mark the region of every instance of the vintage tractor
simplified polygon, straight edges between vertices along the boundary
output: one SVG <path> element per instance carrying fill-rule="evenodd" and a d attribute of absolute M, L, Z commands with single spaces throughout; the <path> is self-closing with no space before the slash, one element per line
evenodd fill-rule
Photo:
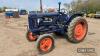
<path fill-rule="evenodd" d="M 58 12 L 46 13 L 30 13 L 28 17 L 28 23 L 29 23 L 27 35 L 27 39 L 30 41 L 37 41 L 37 46 L 36 44 L 37 48 L 37 51 L 38 49 L 39 53 L 43 53 L 42 54 L 50 52 L 52 50 L 53 50 L 55 44 L 54 39 L 57 34 L 61 34 L 65 36 L 70 42 L 74 43 L 78 43 L 82 41 L 83 41 L 86 36 L 88 29 L 88 25 L 86 20 L 84 19 L 83 14 L 80 13 L 68 14 L 65 13 L 60 11 L 60 4 L 62 3 L 59 3 L 59 8 Z"/>

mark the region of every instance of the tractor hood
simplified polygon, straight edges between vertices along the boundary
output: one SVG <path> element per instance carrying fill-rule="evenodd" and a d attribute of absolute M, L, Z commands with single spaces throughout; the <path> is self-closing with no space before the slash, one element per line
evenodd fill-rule
<path fill-rule="evenodd" d="M 57 16 L 60 14 L 58 13 L 54 12 L 56 13 L 31 13 L 30 12 L 29 17 L 46 17 Z"/>

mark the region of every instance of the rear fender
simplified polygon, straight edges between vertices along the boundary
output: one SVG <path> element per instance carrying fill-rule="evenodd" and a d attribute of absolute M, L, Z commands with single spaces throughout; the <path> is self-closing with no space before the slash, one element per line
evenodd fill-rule
<path fill-rule="evenodd" d="M 69 20 L 68 18 L 67 25 L 71 22 L 71 19 L 72 21 L 75 17 L 82 16 L 83 18 L 84 14 L 79 13 L 81 14 L 78 13 L 78 14 L 69 15 Z"/>

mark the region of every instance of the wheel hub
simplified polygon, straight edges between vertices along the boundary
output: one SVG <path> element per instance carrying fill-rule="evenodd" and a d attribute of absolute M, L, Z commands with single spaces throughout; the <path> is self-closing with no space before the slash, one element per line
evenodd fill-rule
<path fill-rule="evenodd" d="M 43 51 L 47 51 L 51 48 L 52 44 L 52 39 L 48 38 L 44 38 L 46 39 L 41 40 L 40 45 L 40 49 Z"/>
<path fill-rule="evenodd" d="M 83 38 L 86 32 L 86 28 L 85 25 L 80 22 L 81 23 L 78 23 L 75 27 L 75 29 L 74 34 L 75 32 L 74 37 L 78 40 L 84 39 Z"/>
<path fill-rule="evenodd" d="M 36 36 L 34 34 L 34 37 L 32 32 L 29 32 L 28 36 L 30 40 L 34 40 L 32 41 L 36 40 Z"/>

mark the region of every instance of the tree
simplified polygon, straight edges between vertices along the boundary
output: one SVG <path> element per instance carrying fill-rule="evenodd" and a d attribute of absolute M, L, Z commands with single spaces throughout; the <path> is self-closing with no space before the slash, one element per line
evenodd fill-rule
<path fill-rule="evenodd" d="M 4 12 L 6 11 L 4 10 L 9 8 L 5 6 L 3 8 L 3 12 Z"/>
<path fill-rule="evenodd" d="M 70 5 L 71 5 L 72 9 L 75 11 L 83 11 L 87 13 L 95 13 L 96 11 L 100 11 L 100 2 L 99 4 L 100 0 L 73 0 Z"/>
<path fill-rule="evenodd" d="M 4 12 L 3 11 L 1 7 L 0 9 L 0 13 Z"/>

